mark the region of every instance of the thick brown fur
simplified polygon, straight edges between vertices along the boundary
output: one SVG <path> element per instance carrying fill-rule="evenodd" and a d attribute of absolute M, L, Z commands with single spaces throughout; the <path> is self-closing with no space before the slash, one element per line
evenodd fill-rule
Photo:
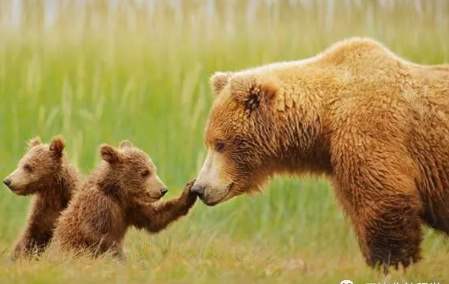
<path fill-rule="evenodd" d="M 54 138 L 50 144 L 42 144 L 38 138 L 36 138 L 30 141 L 28 151 L 20 161 L 17 169 L 11 175 L 6 178 L 11 183 L 9 186 L 12 191 L 19 195 L 34 195 L 27 223 L 24 231 L 14 247 L 12 257 L 15 259 L 22 257 L 29 257 L 33 255 L 38 255 L 44 251 L 52 238 L 56 221 L 60 214 L 67 206 L 72 195 L 76 190 L 79 185 L 79 176 L 78 172 L 68 161 L 63 153 L 64 143 L 61 138 Z"/>
<path fill-rule="evenodd" d="M 88 253 L 94 257 L 107 252 L 119 257 L 123 257 L 122 242 L 129 226 L 133 225 L 138 228 L 143 228 L 150 232 L 158 232 L 180 217 L 186 215 L 196 200 L 196 195 L 190 192 L 190 183 L 180 197 L 166 202 L 154 203 L 165 194 L 165 186 L 160 180 L 156 172 L 156 168 L 148 156 L 142 151 L 127 142 L 121 144 L 120 149 L 116 149 L 108 145 L 102 145 L 101 152 L 103 161 L 100 165 L 90 176 L 80 192 L 74 198 L 59 220 L 55 234 L 55 245 L 67 251 Z"/>
<path fill-rule="evenodd" d="M 233 73 L 220 73 L 211 79 L 216 98 L 209 117 L 205 139 L 210 150 L 218 145 L 227 164 L 221 179 L 230 181 L 230 192 L 225 199 L 258 188 L 269 176 L 279 173 L 299 174 L 308 172 L 328 175 L 333 182 L 337 198 L 352 222 L 363 254 L 369 265 L 406 266 L 420 259 L 421 222 L 449 234 L 449 65 L 431 66 L 419 65 L 403 60 L 373 40 L 356 38 L 337 43 L 325 52 L 307 60 L 275 64 Z"/>

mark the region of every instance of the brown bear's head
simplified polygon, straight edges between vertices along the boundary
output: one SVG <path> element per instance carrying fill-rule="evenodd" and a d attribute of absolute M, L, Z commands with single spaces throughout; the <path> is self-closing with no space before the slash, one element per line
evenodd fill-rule
<path fill-rule="evenodd" d="M 108 193 L 123 196 L 129 204 L 135 201 L 142 201 L 153 202 L 159 200 L 168 190 L 157 174 L 157 169 L 148 155 L 138 148 L 134 146 L 128 141 L 123 141 L 117 149 L 109 145 L 102 145 L 100 149 L 101 155 L 104 162 L 99 171 L 104 175 L 101 182 L 104 190 L 108 191 Z"/>
<path fill-rule="evenodd" d="M 266 76 L 244 72 L 232 74 L 219 72 L 212 76 L 211 85 L 216 97 L 210 113 L 205 132 L 205 142 L 208 151 L 207 156 L 194 185 L 192 190 L 198 193 L 203 202 L 209 205 L 214 205 L 248 191 L 257 190 L 264 180 L 273 173 L 273 168 L 277 166 L 274 159 L 280 147 L 274 136 L 277 128 L 273 119 L 276 99 L 280 91 L 277 81 Z"/>
<path fill-rule="evenodd" d="M 39 192 L 46 189 L 51 182 L 53 182 L 60 172 L 62 167 L 64 143 L 62 139 L 63 138 L 55 137 L 49 145 L 41 142 L 40 138 L 36 137 L 31 140 L 28 144 L 28 151 L 19 162 L 16 170 L 12 172 L 9 176 L 4 179 L 4 184 L 14 192 L 19 195 L 27 195 Z"/>

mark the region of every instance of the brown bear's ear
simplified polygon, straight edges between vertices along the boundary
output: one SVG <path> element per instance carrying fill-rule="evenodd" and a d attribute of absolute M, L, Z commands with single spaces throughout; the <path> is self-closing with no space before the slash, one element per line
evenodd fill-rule
<path fill-rule="evenodd" d="M 120 153 L 113 147 L 109 145 L 105 144 L 104 144 L 100 147 L 100 151 L 102 159 L 111 164 L 112 164 L 116 163 L 120 161 Z"/>
<path fill-rule="evenodd" d="M 234 97 L 239 103 L 243 104 L 245 111 L 249 113 L 257 109 L 261 106 L 267 106 L 271 104 L 279 90 L 278 84 L 273 80 L 269 80 L 265 79 L 263 80 L 252 78 L 237 78 L 231 82 L 231 90 Z"/>
<path fill-rule="evenodd" d="M 49 148 L 55 155 L 57 158 L 62 157 L 64 148 L 65 146 L 63 139 L 64 138 L 57 136 L 59 137 L 54 137 L 51 142 Z"/>
<path fill-rule="evenodd" d="M 221 91 L 227 84 L 232 74 L 231 72 L 217 72 L 213 74 L 210 79 L 210 84 L 213 91 L 215 95 L 218 95 Z"/>
<path fill-rule="evenodd" d="M 29 148 L 32 148 L 36 146 L 41 144 L 42 142 L 40 137 L 38 136 L 35 137 L 29 140 L 27 144 Z"/>
<path fill-rule="evenodd" d="M 120 142 L 119 146 L 120 148 L 133 147 L 133 144 L 128 140 L 124 140 Z"/>

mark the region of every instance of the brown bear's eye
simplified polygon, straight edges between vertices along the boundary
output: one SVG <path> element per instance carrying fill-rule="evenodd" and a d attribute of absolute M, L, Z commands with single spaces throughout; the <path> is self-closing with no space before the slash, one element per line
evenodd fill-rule
<path fill-rule="evenodd" d="M 215 145 L 215 150 L 218 152 L 223 152 L 225 147 L 225 144 L 222 142 L 216 142 Z"/>
<path fill-rule="evenodd" d="M 149 170 L 146 170 L 142 172 L 141 175 L 143 177 L 149 177 L 151 173 Z"/>
<path fill-rule="evenodd" d="M 31 173 L 33 169 L 32 168 L 29 164 L 25 164 L 23 167 L 25 171 L 30 172 Z"/>

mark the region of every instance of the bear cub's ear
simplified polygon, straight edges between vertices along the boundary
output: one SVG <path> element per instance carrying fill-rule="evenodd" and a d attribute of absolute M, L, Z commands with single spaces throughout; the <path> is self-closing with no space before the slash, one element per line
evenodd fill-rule
<path fill-rule="evenodd" d="M 231 78 L 232 73 L 230 72 L 215 72 L 210 79 L 210 84 L 213 91 L 215 95 L 218 95 L 228 83 L 230 78 Z"/>
<path fill-rule="evenodd" d="M 119 147 L 122 148 L 128 148 L 133 147 L 133 144 L 128 140 L 124 140 L 120 142 Z"/>
<path fill-rule="evenodd" d="M 32 148 L 36 146 L 41 144 L 42 142 L 40 137 L 38 136 L 35 137 L 29 140 L 27 144 L 29 148 Z"/>
<path fill-rule="evenodd" d="M 54 137 L 51 142 L 49 148 L 52 153 L 54 153 L 55 156 L 59 158 L 62 157 L 64 148 L 65 146 L 64 141 L 62 137 L 58 136 L 59 137 Z"/>
<path fill-rule="evenodd" d="M 102 159 L 109 163 L 109 164 L 113 164 L 119 162 L 120 160 L 120 153 L 113 147 L 109 145 L 105 144 L 104 144 L 100 146 L 100 151 Z"/>

